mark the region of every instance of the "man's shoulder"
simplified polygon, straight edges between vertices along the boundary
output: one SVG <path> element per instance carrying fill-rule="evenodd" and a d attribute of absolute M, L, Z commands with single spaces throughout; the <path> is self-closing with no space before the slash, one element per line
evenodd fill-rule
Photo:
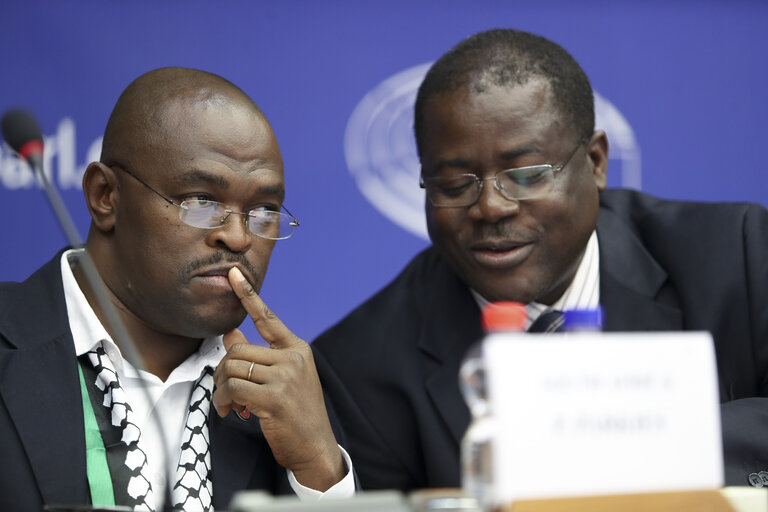
<path fill-rule="evenodd" d="M 636 217 L 653 214 L 660 215 L 676 214 L 682 212 L 699 212 L 703 214 L 718 215 L 729 212 L 736 214 L 748 211 L 757 213 L 766 211 L 765 207 L 759 204 L 746 202 L 715 202 L 666 199 L 635 190 L 625 189 L 609 189 L 600 193 L 600 207 L 626 217 Z"/>
<path fill-rule="evenodd" d="M 0 281 L 0 294 L 13 294 L 17 292 L 21 292 L 31 287 L 36 287 L 53 283 L 60 285 L 61 277 L 60 263 L 63 252 L 67 250 L 66 248 L 61 250 L 51 259 L 36 270 L 23 281 Z"/>
<path fill-rule="evenodd" d="M 768 222 L 768 210 L 760 204 L 744 202 L 711 202 L 663 199 L 643 192 L 625 189 L 612 189 L 601 192 L 600 197 L 601 215 L 615 215 L 639 231 L 652 230 L 657 233 L 662 232 L 676 233 L 681 232 L 706 234 L 729 230 L 754 223 L 763 224 Z"/>
<path fill-rule="evenodd" d="M 705 282 L 713 286 L 727 278 L 736 286 L 743 286 L 742 279 L 745 272 L 755 270 L 768 255 L 768 210 L 761 205 L 751 203 L 684 201 L 662 199 L 636 191 L 622 190 L 609 190 L 601 193 L 598 226 L 601 256 L 624 259 L 631 255 L 645 254 L 650 258 L 677 282 L 697 282 L 700 287 L 708 276 L 719 276 L 718 280 L 709 279 Z"/>
<path fill-rule="evenodd" d="M 0 337 L 17 335 L 20 329 L 30 334 L 37 333 L 61 322 L 66 318 L 66 312 L 60 266 L 62 250 L 58 253 L 48 262 L 38 269 L 23 282 L 0 282 Z M 32 321 L 36 317 L 46 321 L 42 322 Z M 25 343 L 29 340 L 19 340 Z"/>
<path fill-rule="evenodd" d="M 364 336 L 384 337 L 400 332 L 400 338 L 414 332 L 414 328 L 422 319 L 426 302 L 434 295 L 436 286 L 444 286 L 446 280 L 459 280 L 434 247 L 430 246 L 412 258 L 401 272 L 383 288 L 353 310 L 336 324 L 324 332 L 313 342 L 313 346 L 322 347 L 337 343 L 343 343 L 346 338 Z"/>

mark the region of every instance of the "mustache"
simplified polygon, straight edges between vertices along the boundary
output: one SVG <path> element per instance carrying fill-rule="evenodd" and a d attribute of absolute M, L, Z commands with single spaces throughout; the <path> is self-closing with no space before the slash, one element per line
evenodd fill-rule
<path fill-rule="evenodd" d="M 185 264 L 180 271 L 180 275 L 185 278 L 190 275 L 203 268 L 223 262 L 226 263 L 238 264 L 245 270 L 252 280 L 251 285 L 256 286 L 259 280 L 259 274 L 252 264 L 247 260 L 245 256 L 241 254 L 237 254 L 222 250 L 218 251 L 204 258 L 197 259 Z"/>

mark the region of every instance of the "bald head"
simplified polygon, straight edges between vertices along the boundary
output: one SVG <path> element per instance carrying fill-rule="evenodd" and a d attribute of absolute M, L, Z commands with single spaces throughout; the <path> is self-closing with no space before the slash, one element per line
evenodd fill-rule
<path fill-rule="evenodd" d="M 182 115 L 195 109 L 247 109 L 266 122 L 266 118 L 256 104 L 236 85 L 215 74 L 190 68 L 168 67 L 147 72 L 133 81 L 119 97 L 106 126 L 102 149 L 101 162 L 128 162 L 155 146 L 167 136 L 175 132 L 179 123 L 195 122 L 194 117 Z"/>

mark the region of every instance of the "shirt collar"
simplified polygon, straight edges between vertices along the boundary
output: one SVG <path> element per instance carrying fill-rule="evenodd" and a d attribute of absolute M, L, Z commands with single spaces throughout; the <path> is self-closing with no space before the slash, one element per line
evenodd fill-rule
<path fill-rule="evenodd" d="M 100 342 L 104 341 L 105 350 L 113 363 L 118 374 L 130 376 L 135 375 L 136 369 L 125 359 L 107 331 L 101 323 L 85 297 L 74 276 L 72 269 L 75 258 L 84 252 L 84 249 L 71 249 L 64 252 L 61 258 L 61 271 L 65 300 L 70 328 L 73 336 L 76 355 L 79 356 L 94 349 Z M 221 335 L 204 339 L 199 349 L 173 371 L 167 381 L 196 380 L 206 366 L 216 367 L 223 357 L 225 353 Z M 142 374 L 148 375 L 146 371 Z"/>

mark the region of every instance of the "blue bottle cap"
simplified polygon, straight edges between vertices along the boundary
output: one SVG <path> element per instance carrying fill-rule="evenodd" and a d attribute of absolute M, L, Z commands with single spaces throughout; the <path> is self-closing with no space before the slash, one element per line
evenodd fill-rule
<path fill-rule="evenodd" d="M 593 330 L 600 331 L 603 324 L 603 310 L 599 305 L 597 309 L 590 309 L 568 310 L 564 312 L 564 324 L 563 326 L 565 331 Z"/>

